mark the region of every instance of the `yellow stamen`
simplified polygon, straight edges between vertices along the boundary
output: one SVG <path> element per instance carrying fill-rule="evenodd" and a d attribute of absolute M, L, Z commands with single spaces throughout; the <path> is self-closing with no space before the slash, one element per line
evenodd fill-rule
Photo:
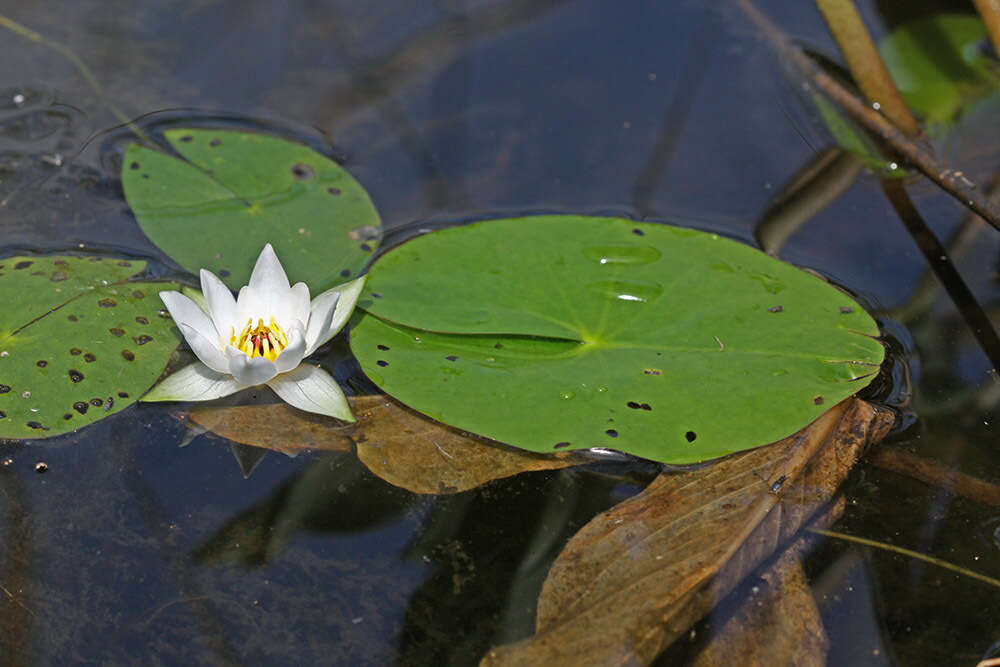
<path fill-rule="evenodd" d="M 258 318 L 256 328 L 250 318 L 238 336 L 235 335 L 235 328 L 231 326 L 230 344 L 239 349 L 249 357 L 263 357 L 271 361 L 275 360 L 288 343 L 287 335 L 272 315 L 269 321 L 269 325 L 265 326 L 262 318 Z"/>

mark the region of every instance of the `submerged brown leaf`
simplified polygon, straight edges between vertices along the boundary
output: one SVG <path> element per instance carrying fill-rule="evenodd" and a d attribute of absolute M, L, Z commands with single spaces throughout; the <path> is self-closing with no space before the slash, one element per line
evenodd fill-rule
<path fill-rule="evenodd" d="M 525 472 L 565 468 L 581 462 L 581 457 L 566 453 L 544 455 L 513 448 L 466 433 L 431 420 L 385 397 L 369 397 L 378 399 L 365 412 L 357 411 L 358 427 L 353 437 L 357 447 L 358 458 L 374 473 L 388 482 L 416 493 L 430 494 L 453 493 L 471 489 L 489 481 Z"/>
<path fill-rule="evenodd" d="M 866 445 L 885 436 L 893 420 L 892 415 L 854 397 L 840 403 L 803 430 L 779 442 L 685 473 L 663 473 L 639 495 L 597 516 L 571 539 L 550 570 L 539 598 L 535 637 L 492 649 L 483 660 L 484 665 L 620 665 L 647 664 L 713 606 L 747 574 L 798 531 L 831 498 Z"/>
<path fill-rule="evenodd" d="M 473 488 L 486 482 L 524 472 L 565 468 L 586 460 L 583 456 L 566 453 L 543 455 L 512 448 L 451 428 L 414 412 L 385 396 L 357 396 L 349 399 L 357 419 L 357 423 L 344 425 L 328 418 L 297 410 L 283 403 L 232 407 L 196 408 L 191 411 L 189 418 L 198 425 L 234 442 L 270 449 L 292 455 L 304 450 L 348 450 L 355 444 L 358 457 L 372 472 L 388 482 L 416 493 L 432 494 L 453 493 Z"/>

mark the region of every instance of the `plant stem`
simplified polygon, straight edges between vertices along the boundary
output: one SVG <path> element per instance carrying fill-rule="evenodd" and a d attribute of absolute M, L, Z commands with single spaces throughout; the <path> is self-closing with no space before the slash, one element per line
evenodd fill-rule
<path fill-rule="evenodd" d="M 852 0 L 815 0 L 846 61 L 852 75 L 866 99 L 877 105 L 881 112 L 910 137 L 918 137 L 921 133 L 920 124 L 910 112 L 879 54 L 871 37 Z"/>
<path fill-rule="evenodd" d="M 987 29 L 990 39 L 995 50 L 1000 54 L 1000 0 L 972 0 L 976 8 L 983 20 Z"/>
<path fill-rule="evenodd" d="M 903 132 L 845 88 L 815 62 L 749 0 L 733 0 L 749 19 L 766 37 L 781 56 L 792 65 L 819 90 L 836 103 L 857 122 L 862 125 L 936 184 L 1000 231 L 1000 209 L 962 173 L 943 164 L 929 151 L 908 137 Z"/>

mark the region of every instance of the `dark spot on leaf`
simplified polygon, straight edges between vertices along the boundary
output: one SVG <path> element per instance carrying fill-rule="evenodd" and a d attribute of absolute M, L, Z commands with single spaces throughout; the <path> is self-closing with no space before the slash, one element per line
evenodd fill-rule
<path fill-rule="evenodd" d="M 457 360 L 458 358 L 457 356 L 453 355 L 449 355 L 444 358 L 447 360 L 453 362 Z"/>
<path fill-rule="evenodd" d="M 74 322 L 78 321 L 80 319 L 75 315 L 71 314 L 67 316 L 67 320 Z"/>
<path fill-rule="evenodd" d="M 121 337 L 122 336 L 126 333 L 123 329 L 116 327 L 108 329 L 110 330 L 108 331 L 113 335 L 117 337 Z"/>
<path fill-rule="evenodd" d="M 180 137 L 179 141 L 183 142 L 188 143 L 193 141 L 193 136 L 191 135 L 185 135 L 181 137 Z"/>
<path fill-rule="evenodd" d="M 132 296 L 137 299 L 142 299 L 146 296 L 144 292 L 140 290 L 137 289 L 132 292 Z"/>
<path fill-rule="evenodd" d="M 493 347 L 496 349 L 503 349 L 503 344 L 499 342 L 497 342 Z"/>
<path fill-rule="evenodd" d="M 820 395 L 821 396 L 816 396 L 813 400 L 814 404 L 817 405 L 823 405 L 824 403 L 824 397 Z"/>
<path fill-rule="evenodd" d="M 658 369 L 651 368 L 647 368 L 643 371 L 645 375 L 655 375 L 657 376 L 662 374 L 662 371 Z"/>
<path fill-rule="evenodd" d="M 72 382 L 77 383 L 81 382 L 84 378 L 84 375 L 79 371 L 75 369 L 71 369 L 67 372 Z"/>
<path fill-rule="evenodd" d="M 97 407 L 98 407 L 102 406 L 104 402 L 101 398 L 97 397 L 94 397 L 89 400 L 90 405 Z"/>
<path fill-rule="evenodd" d="M 62 416 L 64 420 L 68 420 L 72 418 L 73 417 L 72 413 L 66 413 Z"/>
<path fill-rule="evenodd" d="M 334 187 L 329 187 L 328 189 L 327 187 L 327 192 L 332 195 L 340 195 L 342 191 L 338 188 Z"/>
<path fill-rule="evenodd" d="M 38 360 L 37 362 L 36 360 L 36 364 L 39 368 L 43 368 L 46 367 L 48 362 L 45 360 Z"/>
<path fill-rule="evenodd" d="M 95 361 L 96 361 L 96 357 L 97 356 L 92 353 L 89 352 L 84 355 L 84 359 L 86 363 L 91 363 Z"/>
<path fill-rule="evenodd" d="M 134 342 L 138 345 L 143 345 L 153 340 L 153 337 L 146 334 L 142 334 L 136 337 L 133 337 Z"/>
<path fill-rule="evenodd" d="M 111 298 L 105 298 L 98 301 L 98 305 L 105 308 L 108 308 L 117 306 L 117 302 Z"/>
<path fill-rule="evenodd" d="M 20 270 L 28 267 L 32 265 L 34 261 L 22 261 L 14 264 L 14 269 Z"/>
<path fill-rule="evenodd" d="M 81 354 L 82 352 L 83 351 L 78 348 L 70 348 L 69 353 L 74 356 L 77 356 Z"/>
<path fill-rule="evenodd" d="M 229 277 L 231 274 L 230 270 L 224 269 L 220 269 L 219 274 L 220 277 L 223 278 Z"/>
<path fill-rule="evenodd" d="M 1 411 L 0 412 L 0 419 L 6 418 L 7 416 L 5 412 Z"/>
<path fill-rule="evenodd" d="M 11 387 L 7 385 L 1 384 L 0 385 L 0 394 L 2 394 L 7 393 L 11 391 Z"/>
<path fill-rule="evenodd" d="M 614 438 L 618 437 L 618 433 L 617 430 L 613 429 L 609 429 L 604 432 L 610 437 Z"/>
<path fill-rule="evenodd" d="M 838 311 L 842 314 L 848 314 L 852 313 L 854 309 L 851 307 L 846 306 L 842 306 Z"/>
<path fill-rule="evenodd" d="M 384 351 L 387 351 L 391 349 L 387 346 L 381 344 L 377 344 L 377 349 Z"/>
<path fill-rule="evenodd" d="M 115 263 L 119 266 L 124 267 L 130 267 L 132 266 L 131 262 L 130 262 L 126 260 L 122 260 Z"/>
<path fill-rule="evenodd" d="M 642 403 L 640 406 L 642 410 L 651 411 L 652 409 L 649 403 Z"/>
<path fill-rule="evenodd" d="M 33 429 L 50 430 L 43 426 L 40 422 L 34 421 L 30 421 L 26 424 L 29 428 Z"/>
<path fill-rule="evenodd" d="M 384 367 L 388 366 L 388 362 L 384 360 L 379 360 L 376 362 L 378 366 L 383 367 Z"/>
<path fill-rule="evenodd" d="M 134 161 L 130 163 L 130 169 L 133 170 L 137 170 L 140 168 L 140 164 L 138 162 Z"/>
<path fill-rule="evenodd" d="M 146 173 L 144 173 L 140 176 L 144 179 L 149 179 L 149 175 Z"/>
<path fill-rule="evenodd" d="M 60 282 L 66 280 L 68 276 L 66 272 L 61 270 L 57 270 L 52 272 L 50 276 L 50 282 Z"/>
<path fill-rule="evenodd" d="M 123 349 L 121 353 L 122 357 L 128 361 L 134 361 L 135 357 L 134 353 L 127 349 Z"/>
<path fill-rule="evenodd" d="M 128 398 L 129 394 L 128 393 L 123 391 L 119 391 L 117 394 L 119 398 Z"/>
<path fill-rule="evenodd" d="M 559 442 L 554 445 L 555 450 L 556 449 L 563 448 L 569 446 L 571 443 L 567 441 L 562 441 L 564 442 Z"/>
<path fill-rule="evenodd" d="M 311 166 L 303 163 L 298 163 L 293 165 L 290 170 L 294 178 L 298 180 L 309 180 L 314 177 L 315 173 Z"/>
<path fill-rule="evenodd" d="M 685 437 L 688 442 L 693 442 L 697 438 L 697 434 L 693 431 L 690 431 L 686 432 Z"/>
<path fill-rule="evenodd" d="M 89 408 L 89 406 L 86 402 L 82 401 L 78 401 L 73 404 L 74 409 L 81 414 L 85 414 Z"/>
<path fill-rule="evenodd" d="M 210 140 L 209 145 L 211 147 L 218 147 L 222 143 L 220 139 L 216 138 L 214 138 Z"/>
<path fill-rule="evenodd" d="M 374 293 L 374 292 L 370 295 L 374 298 L 379 299 L 383 298 L 381 294 L 379 293 Z"/>
<path fill-rule="evenodd" d="M 146 317 L 142 316 L 137 316 L 135 319 L 136 322 L 140 324 L 145 325 L 149 324 L 149 321 Z"/>
<path fill-rule="evenodd" d="M 345 269 L 340 272 L 341 277 L 347 277 L 351 274 L 350 270 L 346 269 Z"/>
<path fill-rule="evenodd" d="M 783 307 L 781 305 L 778 305 L 768 308 L 768 311 L 774 313 L 778 313 L 783 311 Z"/>
<path fill-rule="evenodd" d="M 628 403 L 627 401 L 627 406 L 632 409 L 640 409 L 641 405 L 637 402 L 633 401 L 629 401 Z"/>
<path fill-rule="evenodd" d="M 638 236 L 644 236 L 644 232 L 640 229 L 636 228 L 632 230 L 632 233 Z"/>
<path fill-rule="evenodd" d="M 362 243 L 359 248 L 363 251 L 368 252 L 372 249 L 370 245 L 366 243 Z"/>

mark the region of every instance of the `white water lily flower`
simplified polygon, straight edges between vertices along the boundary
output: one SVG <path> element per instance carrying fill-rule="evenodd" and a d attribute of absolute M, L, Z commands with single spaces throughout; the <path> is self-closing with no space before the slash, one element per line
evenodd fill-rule
<path fill-rule="evenodd" d="M 220 398 L 252 386 L 267 384 L 285 401 L 297 408 L 354 422 L 344 394 L 335 380 L 319 367 L 301 363 L 303 359 L 341 330 L 353 310 L 364 284 L 365 276 L 323 292 L 311 301 L 308 288 L 302 281 L 292 286 L 271 245 L 267 244 L 259 256 L 248 284 L 241 288 L 236 299 L 220 279 L 203 268 L 200 273 L 204 306 L 175 290 L 158 293 L 181 332 L 200 362 L 186 367 L 165 379 L 142 399 L 146 401 L 199 401 Z"/>

